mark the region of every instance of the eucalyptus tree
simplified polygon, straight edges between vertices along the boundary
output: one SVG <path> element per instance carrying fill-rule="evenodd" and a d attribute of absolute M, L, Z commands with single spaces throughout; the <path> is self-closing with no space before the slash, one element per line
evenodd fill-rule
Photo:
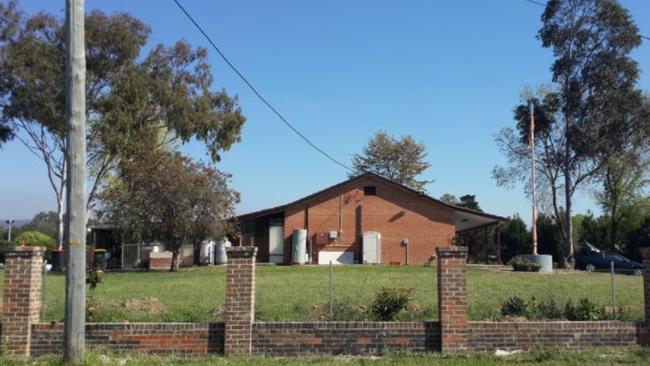
<path fill-rule="evenodd" d="M 207 51 L 202 48 L 195 48 L 182 40 L 171 46 L 154 45 L 145 53 L 151 30 L 146 24 L 126 13 L 107 15 L 97 10 L 86 15 L 86 113 L 88 184 L 87 211 L 92 210 L 97 194 L 130 146 L 139 143 L 136 137 L 145 133 L 158 135 L 160 144 L 185 143 L 195 139 L 205 144 L 212 162 L 219 161 L 221 152 L 240 140 L 240 131 L 245 120 L 235 98 L 231 97 L 223 90 L 213 91 L 214 80 L 207 59 Z M 21 12 L 13 0 L 6 5 L 0 4 L 0 51 L 2 66 L 0 70 L 0 140 L 15 136 L 45 164 L 50 185 L 57 198 L 59 222 L 62 222 L 66 179 L 65 158 L 64 19 L 42 12 L 29 17 Z"/>
<path fill-rule="evenodd" d="M 645 134 L 647 127 L 636 118 L 628 118 L 642 103 L 642 92 L 636 88 L 639 72 L 637 63 L 630 57 L 630 53 L 642 43 L 639 32 L 628 11 L 615 0 L 549 0 L 541 17 L 542 26 L 538 34 L 543 46 L 552 50 L 554 58 L 551 68 L 553 92 L 536 101 L 526 101 L 514 109 L 518 132 L 503 130 L 496 139 L 509 158 L 509 168 L 518 168 L 524 161 L 527 142 L 522 137 L 527 134 L 527 118 L 523 118 L 520 112 L 528 109 L 529 102 L 539 103 L 539 109 L 548 119 L 548 125 L 535 128 L 546 129 L 548 143 L 553 143 L 548 153 L 540 158 L 546 162 L 538 165 L 543 180 L 550 185 L 555 219 L 562 227 L 562 237 L 568 250 L 568 256 L 572 259 L 574 250 L 571 220 L 574 193 L 597 175 L 609 157 L 620 153 L 619 148 L 629 136 Z M 497 169 L 495 176 L 507 177 L 506 170 Z M 541 136 L 541 145 L 545 143 Z"/>

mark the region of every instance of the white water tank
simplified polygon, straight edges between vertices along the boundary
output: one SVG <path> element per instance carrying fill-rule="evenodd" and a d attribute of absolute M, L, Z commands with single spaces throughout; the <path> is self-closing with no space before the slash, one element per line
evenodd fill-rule
<path fill-rule="evenodd" d="M 222 238 L 219 242 L 216 247 L 215 259 L 215 263 L 218 264 L 226 264 L 227 262 L 227 255 L 226 248 L 232 246 L 231 242 L 226 238 Z"/>
<path fill-rule="evenodd" d="M 292 264 L 305 264 L 307 260 L 307 229 L 297 229 L 293 231 L 292 242 Z"/>
<path fill-rule="evenodd" d="M 200 264 L 205 265 L 210 265 L 214 264 L 214 260 L 215 242 L 210 240 L 210 241 L 206 241 L 201 242 L 200 255 Z"/>
<path fill-rule="evenodd" d="M 373 231 L 369 231 L 363 233 L 362 252 L 362 260 L 364 264 L 381 264 L 381 233 Z"/>

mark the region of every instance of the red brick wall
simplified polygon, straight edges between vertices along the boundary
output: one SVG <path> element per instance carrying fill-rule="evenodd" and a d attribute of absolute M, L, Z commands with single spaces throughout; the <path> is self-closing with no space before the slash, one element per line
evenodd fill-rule
<path fill-rule="evenodd" d="M 254 321 L 255 297 L 255 259 L 258 248 L 248 246 L 244 247 L 233 247 L 227 248 L 226 289 L 225 312 L 225 336 L 224 351 L 226 356 L 235 355 L 250 355 L 251 349 L 252 325 Z"/>
<path fill-rule="evenodd" d="M 109 323 L 105 324 L 97 323 L 86 324 L 86 346 L 93 348 L 100 348 L 115 352 L 123 352 L 127 351 L 154 354 L 204 355 L 210 353 L 223 354 L 224 336 L 224 323 L 218 323 Z M 31 339 L 33 356 L 38 356 L 63 353 L 63 327 L 62 323 L 52 324 L 41 323 L 33 325 Z"/>
<path fill-rule="evenodd" d="M 14 355 L 30 355 L 31 347 L 30 342 L 32 324 L 37 323 L 42 304 L 42 286 L 43 254 L 45 248 L 40 247 L 18 246 L 5 254 L 4 289 L 2 303 L 2 345 L 6 348 L 8 353 Z"/>
<path fill-rule="evenodd" d="M 302 323 L 289 322 L 285 323 L 255 323 L 253 330 L 253 353 L 280 356 L 290 356 L 302 354 L 380 354 L 388 352 L 431 352 L 439 350 L 439 342 L 440 330 L 437 322 L 328 322 Z"/>
<path fill-rule="evenodd" d="M 361 261 L 361 240 L 364 231 L 379 231 L 382 236 L 382 263 L 398 262 L 402 264 L 406 263 L 406 249 L 402 242 L 404 238 L 409 240 L 409 264 L 422 264 L 430 261 L 437 246 L 450 246 L 455 233 L 454 211 L 444 206 L 431 202 L 428 198 L 420 196 L 379 179 L 370 176 L 352 181 L 307 201 L 288 207 L 285 212 L 285 262 L 290 263 L 291 243 L 293 230 L 306 228 L 310 239 L 315 243 L 315 234 L 339 231 L 340 221 L 342 217 L 342 232 L 338 239 L 324 248 L 313 245 L 314 255 L 320 250 L 354 251 L 356 260 Z M 376 187 L 376 196 L 365 196 L 362 188 L 367 185 Z"/>
<path fill-rule="evenodd" d="M 441 351 L 444 353 L 458 353 L 466 350 L 468 333 L 467 320 L 466 265 L 467 247 L 455 247 L 437 248 L 437 263 L 438 299 L 439 318 L 441 330 Z"/>
<path fill-rule="evenodd" d="M 165 270 L 169 271 L 171 267 L 172 258 L 150 258 L 149 261 L 149 269 L 152 270 Z"/>
<path fill-rule="evenodd" d="M 417 352 L 440 352 L 440 326 L 438 322 L 279 322 L 275 323 L 253 323 L 252 353 L 274 355 L 323 354 L 379 354 L 398 351 Z M 641 334 L 649 332 L 644 323 L 610 321 L 598 322 L 577 322 L 559 321 L 537 322 L 502 322 L 480 321 L 469 323 L 468 352 L 492 352 L 498 349 L 508 350 L 563 347 L 573 349 L 601 347 L 633 346 L 641 343 Z M 224 323 L 91 323 L 86 325 L 86 343 L 88 347 L 106 349 L 113 352 L 136 352 L 166 355 L 172 354 L 192 356 L 224 353 Z M 38 356 L 63 353 L 63 324 L 39 323 L 32 326 L 31 339 L 31 355 Z"/>
<path fill-rule="evenodd" d="M 545 322 L 468 322 L 469 331 L 468 350 L 474 352 L 493 351 L 497 349 L 510 350 L 524 350 L 538 348 L 558 347 L 576 349 L 603 346 L 613 347 L 618 346 L 633 346 L 640 343 L 639 335 L 644 329 L 643 323 L 611 321 L 584 322 L 549 321 Z"/>

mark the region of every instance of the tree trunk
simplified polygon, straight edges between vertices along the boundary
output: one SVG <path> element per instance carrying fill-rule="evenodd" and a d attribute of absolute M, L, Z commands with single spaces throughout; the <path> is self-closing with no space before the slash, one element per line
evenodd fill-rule
<path fill-rule="evenodd" d="M 57 198 L 57 236 L 58 250 L 62 250 L 64 242 L 64 214 L 65 200 L 66 192 L 65 194 L 66 189 L 63 184 Z"/>
<path fill-rule="evenodd" d="M 179 249 L 174 249 L 172 252 L 172 258 L 170 272 L 174 272 L 178 271 L 180 262 Z"/>
<path fill-rule="evenodd" d="M 572 267 L 574 262 L 573 234 L 572 219 L 572 204 L 571 183 L 572 185 L 571 174 L 567 164 L 565 167 L 565 219 L 564 217 L 565 225 L 565 237 L 566 243 L 568 247 L 569 252 L 567 260 L 569 267 Z"/>

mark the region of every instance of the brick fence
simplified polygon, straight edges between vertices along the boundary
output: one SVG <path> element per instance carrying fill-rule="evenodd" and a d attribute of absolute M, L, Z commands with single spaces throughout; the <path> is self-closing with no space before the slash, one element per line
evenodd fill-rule
<path fill-rule="evenodd" d="M 537 322 L 516 322 L 468 321 L 465 265 L 466 249 L 461 247 L 439 248 L 437 252 L 438 302 L 439 321 L 417 322 L 254 322 L 255 296 L 255 261 L 256 249 L 251 247 L 236 247 L 229 250 L 226 286 L 225 323 L 90 323 L 86 325 L 86 345 L 118 352 L 139 352 L 157 354 L 200 355 L 210 354 L 243 355 L 356 354 L 380 354 L 390 351 L 457 353 L 538 348 L 536 347 L 561 347 L 575 349 L 602 346 L 650 346 L 650 251 L 644 252 L 644 294 L 646 317 L 645 322 L 622 322 L 618 321 L 586 322 L 553 321 Z M 36 356 L 63 353 L 63 326 L 59 323 L 40 323 L 39 316 L 42 288 L 41 276 L 42 248 L 19 247 L 6 255 L 5 284 L 2 307 L 3 322 L 0 337 L 10 353 Z"/>

